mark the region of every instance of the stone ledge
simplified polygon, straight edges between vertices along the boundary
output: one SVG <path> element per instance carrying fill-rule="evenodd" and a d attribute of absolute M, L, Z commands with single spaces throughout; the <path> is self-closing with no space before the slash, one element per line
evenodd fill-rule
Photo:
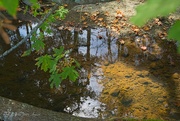
<path fill-rule="evenodd" d="M 87 118 L 77 117 L 67 114 L 59 112 L 56 112 L 40 108 L 38 108 L 34 106 L 24 103 L 20 102 L 5 98 L 0 96 L 0 120 L 7 121 L 101 121 L 101 119 L 93 119 Z"/>

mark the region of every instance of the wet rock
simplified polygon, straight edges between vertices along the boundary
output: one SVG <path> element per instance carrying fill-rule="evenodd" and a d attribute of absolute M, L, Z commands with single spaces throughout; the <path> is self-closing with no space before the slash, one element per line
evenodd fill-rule
<path fill-rule="evenodd" d="M 173 79 L 178 79 L 179 78 L 179 74 L 178 73 L 174 73 L 172 76 Z"/>
<path fill-rule="evenodd" d="M 144 78 L 140 78 L 139 81 L 141 84 L 145 85 L 152 84 L 148 79 Z"/>
<path fill-rule="evenodd" d="M 121 101 L 122 105 L 126 106 L 124 107 L 129 107 L 133 101 L 133 99 L 129 97 L 123 97 L 123 99 Z"/>
<path fill-rule="evenodd" d="M 119 95 L 120 91 L 119 89 L 115 88 L 116 89 L 111 89 L 110 91 L 110 95 L 114 97 L 117 97 Z"/>
<path fill-rule="evenodd" d="M 159 98 L 157 99 L 159 103 L 163 103 L 165 101 L 164 98 Z"/>
<path fill-rule="evenodd" d="M 104 64 L 104 66 L 108 66 L 110 64 L 109 61 L 105 61 Z"/>
<path fill-rule="evenodd" d="M 129 75 L 125 75 L 126 78 L 131 78 L 133 76 Z"/>

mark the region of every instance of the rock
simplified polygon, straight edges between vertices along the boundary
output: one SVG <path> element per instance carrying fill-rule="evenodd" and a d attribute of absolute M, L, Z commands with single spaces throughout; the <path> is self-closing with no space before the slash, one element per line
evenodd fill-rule
<path fill-rule="evenodd" d="M 120 91 L 119 89 L 115 88 L 114 88 L 110 90 L 110 94 L 111 96 L 116 97 L 119 95 Z"/>
<path fill-rule="evenodd" d="M 163 103 L 165 101 L 164 98 L 159 98 L 157 99 L 159 103 Z"/>
<path fill-rule="evenodd" d="M 174 73 L 172 76 L 173 79 L 178 79 L 179 78 L 179 74 L 178 73 Z"/>
<path fill-rule="evenodd" d="M 126 106 L 124 107 L 129 107 L 131 104 L 133 100 L 132 98 L 128 97 L 123 97 L 123 99 L 121 101 L 122 105 Z"/>

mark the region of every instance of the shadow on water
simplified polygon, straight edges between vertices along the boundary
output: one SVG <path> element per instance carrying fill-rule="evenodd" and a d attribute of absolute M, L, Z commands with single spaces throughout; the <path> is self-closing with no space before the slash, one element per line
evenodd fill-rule
<path fill-rule="evenodd" d="M 103 85 L 100 84 L 104 78 L 101 66 L 102 62 L 114 63 L 120 61 L 127 63 L 138 69 L 144 66 L 150 69 L 150 72 L 162 80 L 169 93 L 169 97 L 168 102 L 170 106 L 179 111 L 179 107 L 175 108 L 174 101 L 178 98 L 175 90 L 178 88 L 176 84 L 171 78 L 172 74 L 176 72 L 179 73 L 179 56 L 175 54 L 174 43 L 166 42 L 161 43 L 161 47 L 157 46 L 157 42 L 153 39 L 149 42 L 154 44 L 154 47 L 147 48 L 149 49 L 150 55 L 144 51 L 137 49 L 138 44 L 136 40 L 140 37 L 130 37 L 132 36 L 121 38 L 126 41 L 126 44 L 119 43 L 119 38 L 111 36 L 110 31 L 105 28 L 88 28 L 85 30 L 80 31 L 74 27 L 68 30 L 55 30 L 54 35 L 46 35 L 45 41 L 47 45 L 44 53 L 50 53 L 54 47 L 64 46 L 67 49 L 71 49 L 72 51 L 71 56 L 73 57 L 81 63 L 82 67 L 80 71 L 80 76 L 78 81 L 74 83 L 67 81 L 62 82 L 61 88 L 55 89 L 50 89 L 48 79 L 50 74 L 40 71 L 35 65 L 35 58 L 38 56 L 34 53 L 27 57 L 21 57 L 22 53 L 30 47 L 31 43 L 28 41 L 21 46 L 6 57 L 0 60 L 0 95 L 9 98 L 39 107 L 61 112 L 66 112 L 76 116 L 89 117 L 100 117 L 101 113 L 106 110 L 106 104 L 99 101 L 99 97 L 103 89 Z M 1 53 L 17 43 L 29 33 L 36 24 L 25 23 L 21 23 L 16 32 L 11 33 L 11 46 L 5 45 L 2 40 L 0 46 Z M 180 114 L 171 114 L 176 118 Z M 177 65 L 172 65 L 171 61 L 172 61 Z M 162 48 L 167 46 L 172 48 Z M 148 40 L 144 43 L 148 44 Z M 168 109 L 169 113 L 170 109 Z"/>

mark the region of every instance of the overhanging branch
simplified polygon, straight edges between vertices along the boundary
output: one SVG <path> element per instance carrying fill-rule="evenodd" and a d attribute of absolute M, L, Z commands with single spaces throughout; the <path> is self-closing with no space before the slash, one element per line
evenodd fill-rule
<path fill-rule="evenodd" d="M 56 10 L 59 5 L 60 4 L 56 4 L 44 17 L 42 20 L 42 21 L 39 22 L 37 26 L 33 28 L 31 32 L 23 39 L 15 45 L 8 50 L 4 52 L 4 53 L 0 55 L 0 59 L 1 58 L 7 55 L 22 44 L 29 38 L 30 38 L 33 33 L 41 26 L 44 22 L 54 11 L 55 10 Z"/>

